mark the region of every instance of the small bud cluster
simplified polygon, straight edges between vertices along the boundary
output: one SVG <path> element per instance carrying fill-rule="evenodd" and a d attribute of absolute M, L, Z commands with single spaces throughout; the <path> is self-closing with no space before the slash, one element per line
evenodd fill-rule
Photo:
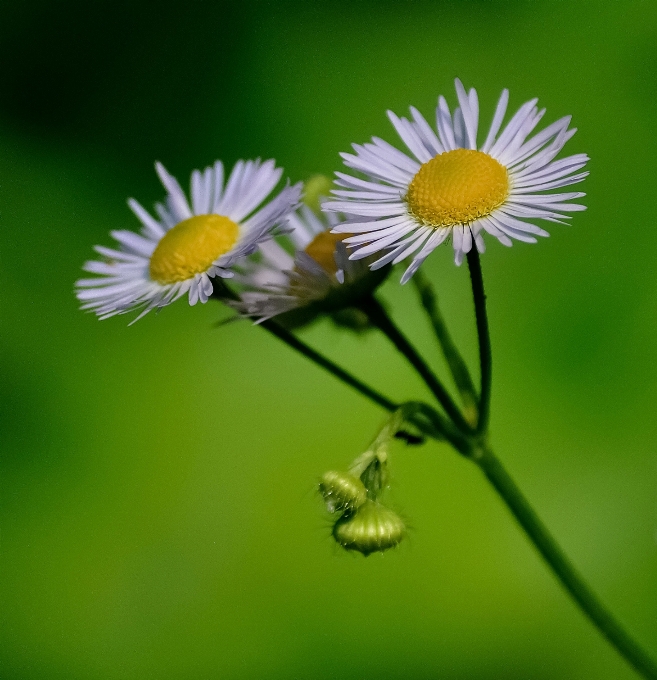
<path fill-rule="evenodd" d="M 385 458 L 370 455 L 371 459 L 359 476 L 350 473 L 331 471 L 324 474 L 318 486 L 330 513 L 341 513 L 334 525 L 332 535 L 336 542 L 347 550 L 354 550 L 366 556 L 374 552 L 382 552 L 398 545 L 404 536 L 406 531 L 404 523 L 398 515 L 377 500 L 377 496 L 387 482 L 387 466 Z"/>

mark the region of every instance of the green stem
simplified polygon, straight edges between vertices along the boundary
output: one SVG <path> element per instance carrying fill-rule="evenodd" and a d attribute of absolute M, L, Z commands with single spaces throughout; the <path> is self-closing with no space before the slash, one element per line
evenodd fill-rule
<path fill-rule="evenodd" d="M 398 409 L 399 405 L 378 392 L 306 344 L 271 318 L 257 324 L 316 364 L 384 409 L 392 412 Z M 428 405 L 423 404 L 419 412 L 410 419 L 413 423 L 423 434 L 431 437 L 438 441 L 447 440 L 458 450 L 465 452 L 469 444 L 451 426 L 443 417 Z M 222 302 L 239 299 L 238 294 L 228 286 L 223 279 L 215 279 L 213 297 Z"/>
<path fill-rule="evenodd" d="M 302 341 L 290 332 L 272 320 L 265 320 L 258 325 L 331 374 L 389 412 L 393 412 L 399 409 L 400 405 L 390 400 Z M 424 403 L 421 408 L 417 409 L 418 413 L 409 419 L 422 433 L 439 441 L 446 439 L 456 447 L 462 449 L 467 445 L 464 441 L 445 419 L 433 409 Z"/>
<path fill-rule="evenodd" d="M 428 316 L 461 398 L 466 419 L 474 424 L 478 421 L 478 395 L 467 366 L 456 345 L 453 341 L 439 308 L 437 298 L 432 285 L 420 270 L 413 275 L 412 281 L 419 295 L 421 303 Z"/>
<path fill-rule="evenodd" d="M 306 344 L 290 332 L 272 320 L 265 320 L 258 325 L 287 344 L 291 348 L 297 351 L 372 401 L 386 410 L 392 412 L 398 409 L 399 405 L 381 394 Z"/>
<path fill-rule="evenodd" d="M 397 327 L 388 315 L 386 311 L 376 298 L 371 296 L 361 301 L 359 307 L 365 313 L 372 324 L 384 333 L 397 349 L 407 359 L 424 381 L 452 421 L 461 432 L 466 433 L 472 432 L 472 428 L 465 420 L 462 414 L 445 388 L 416 350 Z"/>
<path fill-rule="evenodd" d="M 440 440 L 445 437 L 459 452 L 469 457 L 479 466 L 562 584 L 596 627 L 628 662 L 647 680 L 657 680 L 657 666 L 647 653 L 636 643 L 598 599 L 565 555 L 515 483 L 489 448 L 479 443 L 483 438 L 457 432 L 436 410 L 425 404 L 419 403 L 412 406 L 413 415 L 407 418 L 426 434 Z M 482 383 L 479 429 L 484 433 L 487 427 L 490 397 L 491 361 L 483 282 L 478 253 L 468 255 L 474 297 L 480 348 Z M 394 325 L 378 302 L 373 299 L 364 309 L 374 324 L 383 330 L 423 377 L 447 412 L 459 424 L 455 414 L 462 418 L 448 395 L 419 355 Z M 394 412 L 400 407 L 304 343 L 274 321 L 270 320 L 259 324 L 290 346 L 386 410 Z"/>
<path fill-rule="evenodd" d="M 483 278 L 478 250 L 473 246 L 467 256 L 475 307 L 475 313 L 479 345 L 479 352 L 481 379 L 481 385 L 479 405 L 479 415 L 476 432 L 481 435 L 487 431 L 490 413 L 490 407 L 492 376 L 492 356 L 489 331 L 486 308 L 486 296 L 484 290 Z"/>
<path fill-rule="evenodd" d="M 474 455 L 473 460 L 477 463 L 562 584 L 589 619 L 626 660 L 644 677 L 650 680 L 657 680 L 657 665 L 648 655 L 630 636 L 594 594 L 559 546 L 501 463 L 488 448 L 479 451 L 480 456 Z"/>

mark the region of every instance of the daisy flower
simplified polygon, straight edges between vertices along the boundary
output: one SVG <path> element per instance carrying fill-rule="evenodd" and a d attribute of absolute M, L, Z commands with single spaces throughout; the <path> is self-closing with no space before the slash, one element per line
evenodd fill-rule
<path fill-rule="evenodd" d="M 546 193 L 582 181 L 589 172 L 579 172 L 589 160 L 585 153 L 554 160 L 576 129 L 569 129 L 571 116 L 564 117 L 530 137 L 546 111 L 537 109 L 537 98 L 526 102 L 503 127 L 508 102 L 508 89 L 503 91 L 484 141 L 478 145 L 479 106 L 475 89 L 466 92 L 460 80 L 455 80 L 459 106 L 452 114 L 444 97 L 438 97 L 435 131 L 414 107 L 410 107 L 411 119 L 400 118 L 388 110 L 388 117 L 411 154 L 404 153 L 380 138 L 373 137 L 371 143 L 353 146 L 355 154 L 341 153 L 346 166 L 363 174 L 365 179 L 338 172 L 336 183 L 341 188 L 332 192 L 336 199 L 324 204 L 324 209 L 360 216 L 337 226 L 334 232 L 351 234 L 343 241 L 353 248 L 350 258 L 357 259 L 385 253 L 371 265 L 372 269 L 413 257 L 401 280 L 405 284 L 430 253 L 451 236 L 457 266 L 474 245 L 482 254 L 485 250 L 484 231 L 510 247 L 512 239 L 534 243 L 537 236 L 549 236 L 547 232 L 529 221 L 537 219 L 562 223 L 570 217 L 564 213 L 583 210 L 585 206 L 569 202 L 586 194 L 580 192 Z"/>
<path fill-rule="evenodd" d="M 111 231 L 111 235 L 119 243 L 118 248 L 96 246 L 95 250 L 105 259 L 88 261 L 82 269 L 100 276 L 76 281 L 76 293 L 83 309 L 93 311 L 102 319 L 136 310 L 143 310 L 135 321 L 153 309 L 164 307 L 187 293 L 190 305 L 206 302 L 213 291 L 212 277 L 231 278 L 234 274 L 232 269 L 237 262 L 257 249 L 258 245 L 269 239 L 299 202 L 302 184 L 285 188 L 267 204 L 261 205 L 279 181 L 282 173 L 273 160 L 239 161 L 235 165 L 224 187 L 224 168 L 220 161 L 202 171 L 196 170 L 191 175 L 191 203 L 174 177 L 159 163 L 154 166 L 167 193 L 165 201 L 155 205 L 157 219 L 132 198 L 127 203 L 143 226 L 140 233 L 124 230 Z"/>
<path fill-rule="evenodd" d="M 271 240 L 261 244 L 257 255 L 242 263 L 234 281 L 242 286 L 238 300 L 226 301 L 242 315 L 256 318 L 258 322 L 281 315 L 280 321 L 288 327 L 299 327 L 326 313 L 333 314 L 334 321 L 359 329 L 362 325 L 344 315 L 334 316 L 354 304 L 363 295 L 372 291 L 389 274 L 389 268 L 376 272 L 370 272 L 367 260 L 350 260 L 343 240 L 344 234 L 331 233 L 331 228 L 337 226 L 339 218 L 336 214 L 318 214 L 305 205 L 288 217 L 286 233 L 278 241 Z"/>

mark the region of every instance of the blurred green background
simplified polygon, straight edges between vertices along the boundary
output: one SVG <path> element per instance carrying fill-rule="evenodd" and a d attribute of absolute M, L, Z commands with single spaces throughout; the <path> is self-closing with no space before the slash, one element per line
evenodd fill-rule
<path fill-rule="evenodd" d="M 214 303 L 191 308 L 182 301 L 127 328 L 127 316 L 103 322 L 79 312 L 71 289 L 94 243 L 110 244 L 109 229 L 138 227 L 124 200 L 132 195 L 148 206 L 163 196 L 151 164 L 159 159 L 185 183 L 192 169 L 223 158 L 275 157 L 294 181 L 339 168 L 338 152 L 375 134 L 396 142 L 384 110 L 403 113 L 411 103 L 430 117 L 439 92 L 454 102 L 453 77 L 479 89 L 484 127 L 502 87 L 510 87 L 512 107 L 538 95 L 550 121 L 570 113 L 579 129 L 568 150 L 591 154 L 587 211 L 534 247 L 521 243 L 508 250 L 491 241 L 483 261 L 495 358 L 492 433 L 495 449 L 592 586 L 652 653 L 657 655 L 657 341 L 657 231 L 654 221 L 657 93 L 657 4 L 651 0 L 334 2 L 150 3 L 137 0 L 30 2 L 4 1 L 0 7 L 0 670 L 2 679 L 437 678 L 448 680 L 615 680 L 636 677 L 569 601 L 475 467 L 444 446 L 394 447 L 392 499 L 414 528 L 397 551 L 365 559 L 338 551 L 313 486 L 326 469 L 343 467 L 367 445 L 383 413 L 247 322 L 212 328 L 227 313 Z M 326 322 L 304 332 L 304 338 L 398 400 L 427 394 L 382 337 L 343 335 Z M 426 264 L 454 334 L 473 363 L 476 347 L 466 268 L 454 268 L 450 248 L 441 248 Z M 398 272 L 382 290 L 396 318 L 444 374 L 428 327 Z"/>

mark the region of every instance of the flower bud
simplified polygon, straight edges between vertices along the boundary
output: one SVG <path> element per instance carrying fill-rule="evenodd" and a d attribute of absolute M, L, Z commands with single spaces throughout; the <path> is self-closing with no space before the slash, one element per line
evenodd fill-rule
<path fill-rule="evenodd" d="M 317 213 L 320 213 L 320 197 L 329 197 L 332 184 L 332 178 L 319 174 L 311 177 L 304 183 L 304 195 L 303 199 L 304 203 Z"/>
<path fill-rule="evenodd" d="M 319 489 L 326 503 L 329 512 L 339 512 L 355 510 L 364 504 L 367 499 L 367 490 L 360 479 L 348 473 L 332 471 L 324 473 L 320 481 Z"/>
<path fill-rule="evenodd" d="M 382 552 L 399 544 L 405 533 L 404 523 L 398 515 L 379 503 L 368 499 L 360 508 L 353 512 L 346 513 L 334 524 L 333 535 L 334 539 L 344 548 L 348 550 L 356 550 L 366 556 L 373 552 Z"/>

